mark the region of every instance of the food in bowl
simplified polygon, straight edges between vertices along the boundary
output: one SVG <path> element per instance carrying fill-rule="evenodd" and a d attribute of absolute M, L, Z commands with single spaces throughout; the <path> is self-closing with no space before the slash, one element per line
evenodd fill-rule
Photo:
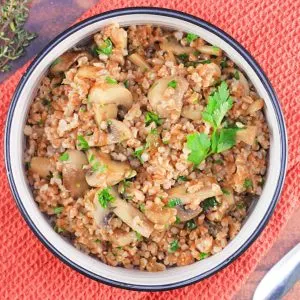
<path fill-rule="evenodd" d="M 120 28 L 116 23 L 97 32 L 89 44 L 70 50 L 55 60 L 40 84 L 30 109 L 24 132 L 26 136 L 25 163 L 28 178 L 34 197 L 41 211 L 48 215 L 56 231 L 71 241 L 76 247 L 110 265 L 150 271 L 163 271 L 167 267 L 188 265 L 219 252 L 238 234 L 250 205 L 261 193 L 266 170 L 269 141 L 268 126 L 263 112 L 264 100 L 259 97 L 250 81 L 237 65 L 219 48 L 206 42 L 197 35 L 149 25 L 143 25 Z"/>

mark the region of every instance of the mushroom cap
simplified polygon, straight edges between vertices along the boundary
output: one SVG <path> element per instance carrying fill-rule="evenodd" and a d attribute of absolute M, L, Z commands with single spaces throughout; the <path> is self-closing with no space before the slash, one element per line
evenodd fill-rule
<path fill-rule="evenodd" d="M 32 157 L 30 164 L 30 170 L 31 172 L 39 175 L 40 177 L 45 178 L 50 175 L 51 169 L 51 162 L 49 158 L 45 157 Z"/>

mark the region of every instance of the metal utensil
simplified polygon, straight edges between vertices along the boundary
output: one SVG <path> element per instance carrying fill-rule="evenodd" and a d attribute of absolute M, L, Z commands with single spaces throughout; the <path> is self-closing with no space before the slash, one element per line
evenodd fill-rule
<path fill-rule="evenodd" d="M 254 292 L 253 300 L 277 300 L 281 299 L 300 278 L 300 243 L 291 250 L 277 263 L 270 269 L 261 281 L 256 289 L 255 294 Z"/>

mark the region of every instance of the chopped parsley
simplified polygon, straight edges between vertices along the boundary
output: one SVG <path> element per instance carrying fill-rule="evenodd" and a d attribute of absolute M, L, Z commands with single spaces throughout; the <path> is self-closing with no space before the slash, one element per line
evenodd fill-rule
<path fill-rule="evenodd" d="M 129 86 L 129 81 L 127 80 L 124 81 L 124 85 L 128 90 Z"/>
<path fill-rule="evenodd" d="M 195 34 L 191 33 L 188 33 L 186 38 L 188 43 L 190 43 L 197 39 L 199 36 Z"/>
<path fill-rule="evenodd" d="M 25 169 L 28 170 L 30 169 L 30 162 L 25 162 Z"/>
<path fill-rule="evenodd" d="M 228 66 L 226 56 L 220 63 L 220 65 L 222 69 L 227 67 Z"/>
<path fill-rule="evenodd" d="M 145 204 L 143 203 L 139 205 L 139 210 L 144 213 L 145 211 Z"/>
<path fill-rule="evenodd" d="M 148 126 L 153 122 L 158 126 L 162 125 L 162 120 L 158 115 L 153 112 L 148 111 L 147 113 L 146 111 L 145 120 L 146 126 Z"/>
<path fill-rule="evenodd" d="M 212 46 L 213 51 L 215 52 L 219 52 L 220 48 L 216 46 Z"/>
<path fill-rule="evenodd" d="M 186 224 L 187 229 L 188 229 L 192 230 L 196 228 L 197 226 L 194 220 L 192 219 L 193 220 L 189 220 Z"/>
<path fill-rule="evenodd" d="M 174 208 L 175 207 L 183 204 L 182 200 L 179 198 L 173 198 L 169 200 L 166 206 L 170 208 Z"/>
<path fill-rule="evenodd" d="M 88 143 L 82 135 L 78 135 L 77 138 L 77 145 L 80 149 L 81 150 L 87 150 L 89 149 L 89 145 Z"/>
<path fill-rule="evenodd" d="M 240 79 L 239 71 L 237 70 L 235 70 L 234 77 L 237 81 L 238 80 Z"/>
<path fill-rule="evenodd" d="M 238 202 L 236 205 L 236 206 L 238 209 L 242 209 L 246 207 L 244 203 L 242 202 Z"/>
<path fill-rule="evenodd" d="M 179 176 L 177 179 L 178 182 L 185 182 L 189 181 L 187 177 L 185 176 Z"/>
<path fill-rule="evenodd" d="M 228 190 L 224 189 L 222 189 L 223 194 L 228 195 L 230 195 L 230 192 Z"/>
<path fill-rule="evenodd" d="M 63 211 L 63 207 L 55 207 L 53 210 L 54 213 L 58 215 L 59 214 Z"/>
<path fill-rule="evenodd" d="M 205 60 L 193 61 L 189 61 L 183 64 L 185 65 L 183 66 L 187 67 L 191 66 L 195 67 L 200 64 L 210 64 L 211 62 L 211 60 L 209 59 Z"/>
<path fill-rule="evenodd" d="M 65 231 L 64 229 L 56 225 L 55 224 L 54 229 L 57 233 L 61 233 Z"/>
<path fill-rule="evenodd" d="M 137 240 L 140 241 L 142 240 L 142 236 L 139 232 L 135 231 Z"/>
<path fill-rule="evenodd" d="M 178 216 L 176 216 L 176 220 L 175 223 L 178 224 L 182 221 L 181 220 Z"/>
<path fill-rule="evenodd" d="M 114 201 L 115 199 L 115 198 L 110 192 L 110 188 L 106 188 L 98 192 L 98 200 L 100 204 L 103 208 L 107 208 L 109 203 Z"/>
<path fill-rule="evenodd" d="M 208 254 L 203 252 L 200 252 L 199 255 L 199 260 L 202 260 L 208 257 Z"/>
<path fill-rule="evenodd" d="M 247 178 L 247 179 L 244 180 L 243 186 L 247 189 L 253 187 L 253 183 L 252 180 Z"/>
<path fill-rule="evenodd" d="M 169 248 L 169 252 L 172 253 L 178 250 L 179 248 L 178 240 L 175 240 L 171 242 Z"/>
<path fill-rule="evenodd" d="M 175 80 L 173 80 L 168 83 L 168 87 L 174 88 L 174 90 L 177 86 L 177 81 Z"/>
<path fill-rule="evenodd" d="M 210 210 L 212 208 L 216 206 L 219 206 L 220 204 L 216 199 L 215 197 L 211 197 L 209 198 L 208 198 L 201 202 L 200 205 L 203 209 L 205 212 Z"/>
<path fill-rule="evenodd" d="M 93 172 L 103 173 L 104 172 L 107 170 L 107 165 L 103 164 L 101 165 L 97 160 L 95 163 L 91 164 Z"/>
<path fill-rule="evenodd" d="M 100 243 L 102 241 L 99 239 L 94 240 L 95 243 Z"/>
<path fill-rule="evenodd" d="M 179 62 L 184 64 L 188 62 L 189 58 L 189 55 L 185 53 L 181 53 L 183 54 L 179 54 L 177 57 L 179 61 Z"/>
<path fill-rule="evenodd" d="M 69 158 L 69 154 L 66 152 L 62 154 L 59 158 L 60 161 L 67 161 Z"/>
<path fill-rule="evenodd" d="M 51 105 L 51 104 L 50 100 L 46 99 L 43 99 L 42 102 L 43 105 L 46 106 L 50 107 Z"/>
<path fill-rule="evenodd" d="M 141 147 L 137 148 L 134 152 L 134 156 L 139 159 L 139 161 L 143 164 L 144 162 L 141 156 L 142 156 L 142 155 L 144 151 L 144 147 Z"/>
<path fill-rule="evenodd" d="M 110 84 L 117 84 L 118 83 L 116 79 L 115 81 L 115 79 L 108 76 L 106 76 L 105 81 Z"/>
<path fill-rule="evenodd" d="M 104 41 L 98 48 L 97 50 L 96 48 L 97 54 L 101 54 L 110 55 L 112 52 L 113 46 L 111 41 L 109 38 L 105 40 Z"/>

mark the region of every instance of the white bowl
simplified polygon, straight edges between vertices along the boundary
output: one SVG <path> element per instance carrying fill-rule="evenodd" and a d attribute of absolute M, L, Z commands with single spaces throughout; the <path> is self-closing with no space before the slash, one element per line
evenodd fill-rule
<path fill-rule="evenodd" d="M 220 29 L 200 19 L 180 12 L 155 8 L 128 8 L 109 12 L 95 16 L 75 25 L 61 34 L 48 45 L 35 59 L 24 75 L 15 92 L 9 111 L 6 125 L 5 142 L 5 154 L 7 173 L 11 188 L 17 204 L 24 218 L 33 231 L 49 250 L 67 264 L 83 274 L 106 284 L 123 288 L 139 290 L 165 290 L 184 286 L 196 282 L 213 274 L 228 265 L 249 247 L 265 226 L 273 211 L 281 191 L 286 171 L 287 153 L 286 131 L 282 114 L 277 98 L 271 85 L 266 76 L 256 62 L 244 48 Z M 271 134 L 268 169 L 265 183 L 261 197 L 253 207 L 240 232 L 221 252 L 206 259 L 187 266 L 170 268 L 163 272 L 151 273 L 110 266 L 78 250 L 68 241 L 54 231 L 45 215 L 41 213 L 33 197 L 26 179 L 23 160 L 24 140 L 23 130 L 29 108 L 34 97 L 38 84 L 52 62 L 59 56 L 69 49 L 86 39 L 105 26 L 117 21 L 121 26 L 137 24 L 152 24 L 194 33 L 198 35 L 210 43 L 223 49 L 227 54 L 246 74 L 255 87 L 258 93 L 265 101 L 265 113 Z"/>

